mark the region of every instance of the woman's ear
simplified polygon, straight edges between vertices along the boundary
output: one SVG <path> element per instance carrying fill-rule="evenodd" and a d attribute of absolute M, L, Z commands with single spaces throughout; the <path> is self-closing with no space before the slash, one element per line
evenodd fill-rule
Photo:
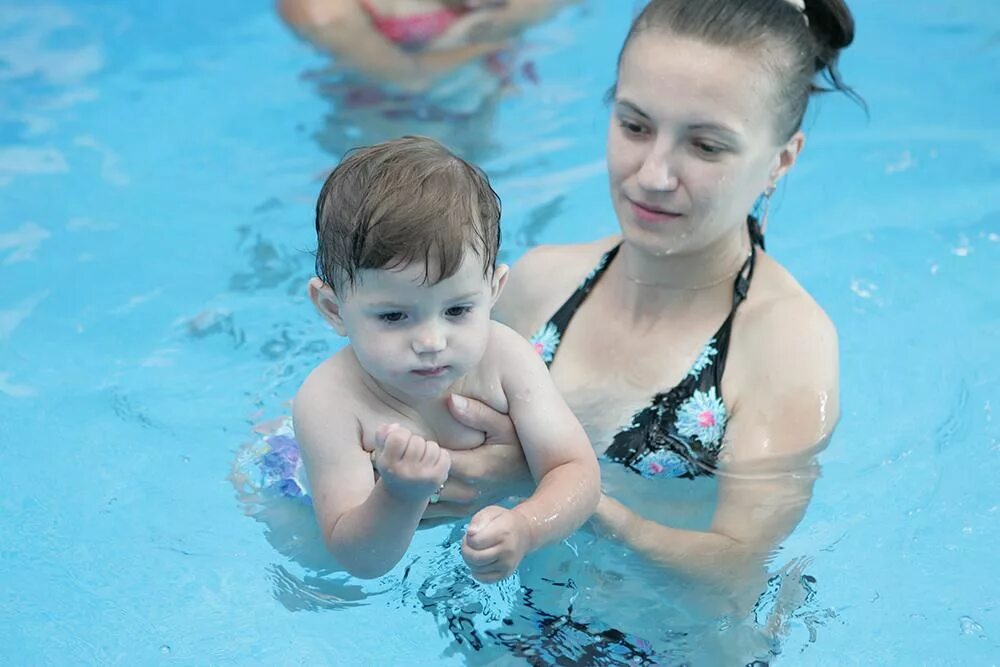
<path fill-rule="evenodd" d="M 335 330 L 340 336 L 346 336 L 346 328 L 341 313 L 342 303 L 332 288 L 317 277 L 309 279 L 308 288 L 308 295 L 319 313 Z"/>
<path fill-rule="evenodd" d="M 509 266 L 505 264 L 499 264 L 494 270 L 491 285 L 491 308 L 495 305 L 507 281 L 509 274 Z"/>
<path fill-rule="evenodd" d="M 770 183 L 775 186 L 795 164 L 805 144 L 805 134 L 801 131 L 797 131 L 785 145 L 781 147 L 776 159 L 776 163 L 770 174 Z"/>

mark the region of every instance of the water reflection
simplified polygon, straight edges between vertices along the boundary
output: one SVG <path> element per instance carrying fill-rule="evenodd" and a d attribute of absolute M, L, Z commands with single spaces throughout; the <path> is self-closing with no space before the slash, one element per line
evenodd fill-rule
<path fill-rule="evenodd" d="M 368 145 L 407 134 L 420 134 L 435 138 L 469 160 L 483 161 L 493 149 L 491 134 L 498 106 L 506 93 L 539 83 L 537 69 L 520 36 L 525 29 L 546 19 L 573 0 L 554 0 L 532 3 L 443 1 L 412 4 L 368 0 L 336 6 L 312 0 L 282 0 L 278 5 L 280 15 L 297 35 L 332 57 L 331 63 L 321 70 L 303 73 L 330 107 L 315 138 L 323 149 L 338 157 L 353 146 Z"/>
<path fill-rule="evenodd" d="M 525 599 L 511 627 L 498 640 L 519 655 L 540 654 L 548 657 L 537 664 L 558 664 L 559 655 L 587 664 L 750 664 L 756 661 L 766 663 L 781 653 L 784 640 L 803 629 L 813 643 L 820 627 L 836 617 L 834 611 L 822 607 L 817 597 L 818 581 L 809 573 L 810 559 L 785 554 L 780 546 L 767 549 L 738 567 L 700 579 L 679 575 L 603 536 L 582 531 L 569 540 L 574 549 L 550 549 L 522 570 Z M 713 481 L 694 481 L 680 491 L 663 490 L 652 503 L 647 489 L 637 489 L 633 477 L 630 488 L 619 487 L 616 491 L 624 500 L 638 502 L 644 515 L 656 515 L 660 521 L 692 530 L 709 530 L 713 507 L 701 500 L 712 497 Z M 808 493 L 775 499 L 773 512 L 799 512 Z M 743 484 L 779 484 L 779 480 L 759 474 L 743 479 Z M 813 479 L 809 470 L 802 476 Z M 613 469 L 607 477 L 614 481 Z"/>
<path fill-rule="evenodd" d="M 435 138 L 466 159 L 482 161 L 492 156 L 494 146 L 491 135 L 498 106 L 507 89 L 487 68 L 475 63 L 454 73 L 446 85 L 425 93 L 416 94 L 395 92 L 384 85 L 365 80 L 357 74 L 349 73 L 313 77 L 318 95 L 328 104 L 328 110 L 313 137 L 322 149 L 338 158 L 352 148 L 376 143 L 407 134 L 417 134 Z"/>
<path fill-rule="evenodd" d="M 785 553 L 782 547 L 771 545 L 739 567 L 701 579 L 673 573 L 588 527 L 562 543 L 528 557 L 516 577 L 498 586 L 482 586 L 470 578 L 459 553 L 463 521 L 419 532 L 405 559 L 386 576 L 374 581 L 360 581 L 345 575 L 327 553 L 306 497 L 269 487 L 260 480 L 262 452 L 290 434 L 290 424 L 284 419 L 258 426 L 262 437 L 243 448 L 232 478 L 247 513 L 265 526 L 266 539 L 289 563 L 272 565 L 269 572 L 275 598 L 289 610 L 321 611 L 376 603 L 391 609 L 423 610 L 434 615 L 450 654 L 460 654 L 468 664 L 483 664 L 514 656 L 530 664 L 658 665 L 671 664 L 765 664 L 781 653 L 783 642 L 794 633 L 806 634 L 806 643 L 815 642 L 819 628 L 837 618 L 834 611 L 822 607 L 816 595 L 820 584 L 809 571 L 811 559 Z M 617 465 L 604 466 L 605 489 L 647 517 L 688 530 L 710 530 L 719 486 L 740 487 L 762 499 L 757 516 L 765 523 L 775 517 L 795 524 L 807 504 L 819 472 L 815 457 L 819 446 L 803 455 L 729 466 L 715 478 L 699 478 L 679 485 L 638 478 Z"/>

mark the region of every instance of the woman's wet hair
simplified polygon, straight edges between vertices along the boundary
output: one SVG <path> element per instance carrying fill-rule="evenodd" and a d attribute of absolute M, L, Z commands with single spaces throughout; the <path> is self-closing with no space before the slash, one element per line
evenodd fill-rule
<path fill-rule="evenodd" d="M 633 37 L 643 32 L 657 31 L 718 46 L 756 51 L 778 82 L 776 129 L 780 140 L 787 140 L 800 128 L 810 97 L 816 93 L 841 91 L 865 107 L 864 102 L 843 80 L 838 68 L 839 53 L 854 40 L 854 19 L 844 0 L 805 0 L 803 9 L 791 0 L 652 0 L 634 21 L 619 56 L 618 67 Z"/>
<path fill-rule="evenodd" d="M 316 274 L 336 291 L 352 287 L 356 282 L 359 272 L 368 269 L 402 269 L 415 261 L 424 262 L 426 280 L 433 283 L 451 277 L 459 268 L 470 249 L 479 256 L 485 276 L 495 268 L 500 241 L 500 201 L 482 170 L 452 153 L 438 142 L 428 138 L 409 136 L 354 150 L 349 153 L 328 177 L 318 198 L 316 209 Z"/>

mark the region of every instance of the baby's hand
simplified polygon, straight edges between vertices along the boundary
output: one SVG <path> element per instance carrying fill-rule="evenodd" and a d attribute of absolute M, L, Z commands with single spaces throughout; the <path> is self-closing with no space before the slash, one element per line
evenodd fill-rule
<path fill-rule="evenodd" d="M 510 576 L 530 548 L 531 532 L 528 520 L 519 512 L 496 506 L 488 506 L 477 513 L 472 519 L 466 531 L 462 546 L 462 556 L 470 568 L 472 576 L 483 583 L 492 583 Z"/>
<path fill-rule="evenodd" d="M 406 429 L 394 424 L 379 429 L 376 435 L 374 458 L 374 464 L 389 492 L 398 499 L 414 501 L 428 499 L 446 481 L 450 467 L 450 453 L 434 442 L 413 434 Z"/>

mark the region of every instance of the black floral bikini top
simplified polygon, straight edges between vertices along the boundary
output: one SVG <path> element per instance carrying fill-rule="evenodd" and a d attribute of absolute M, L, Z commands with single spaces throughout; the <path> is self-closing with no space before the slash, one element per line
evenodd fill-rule
<path fill-rule="evenodd" d="M 681 382 L 667 391 L 655 394 L 650 404 L 639 409 L 617 433 L 603 456 L 647 477 L 681 477 L 690 479 L 714 475 L 726 428 L 727 412 L 721 393 L 721 384 L 726 362 L 733 320 L 737 309 L 747 296 L 754 269 L 757 247 L 764 248 L 763 236 L 755 219 L 750 217 L 748 221 L 752 249 L 735 280 L 732 306 L 728 316 L 717 331 L 704 346 L 694 364 Z M 590 293 L 620 249 L 620 244 L 606 253 L 577 289 L 550 319 L 529 339 L 547 366 L 551 366 L 561 340 L 573 316 Z"/>

